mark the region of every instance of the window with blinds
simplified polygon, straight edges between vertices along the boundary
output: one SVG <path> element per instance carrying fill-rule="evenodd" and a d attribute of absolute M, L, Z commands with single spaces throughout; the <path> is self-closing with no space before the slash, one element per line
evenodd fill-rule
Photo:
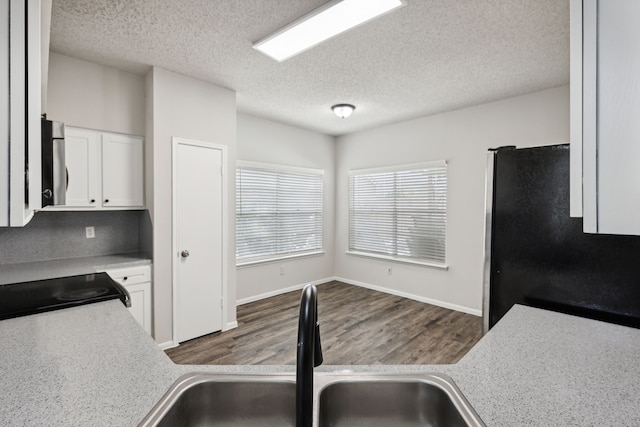
<path fill-rule="evenodd" d="M 323 171 L 299 168 L 244 162 L 238 162 L 236 173 L 236 264 L 242 265 L 321 252 L 323 248 Z"/>
<path fill-rule="evenodd" d="M 446 235 L 447 199 L 447 167 L 445 161 L 440 161 L 401 167 L 351 171 L 349 175 L 349 252 L 365 255 L 378 256 L 444 267 L 446 262 L 445 240 Z"/>

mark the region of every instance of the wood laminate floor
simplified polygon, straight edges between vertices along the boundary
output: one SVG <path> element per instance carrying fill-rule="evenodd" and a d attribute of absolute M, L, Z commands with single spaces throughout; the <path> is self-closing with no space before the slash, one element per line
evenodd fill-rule
<path fill-rule="evenodd" d="M 449 364 L 457 362 L 482 336 L 482 318 L 475 316 L 400 297 L 334 281 L 318 285 L 318 306 L 324 361 L 325 365 L 434 364 Z M 252 364 L 295 365 L 298 314 L 301 291 L 296 291 L 239 306 L 237 310 L 238 328 L 224 332 L 218 332 L 188 341 L 165 352 L 176 364 L 215 364 L 219 365 Z"/>

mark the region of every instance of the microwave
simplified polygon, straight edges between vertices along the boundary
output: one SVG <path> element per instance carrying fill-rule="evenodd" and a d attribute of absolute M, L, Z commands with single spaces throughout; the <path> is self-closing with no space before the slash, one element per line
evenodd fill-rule
<path fill-rule="evenodd" d="M 53 205 L 64 205 L 66 202 L 66 192 L 68 185 L 68 174 L 65 163 L 65 130 L 64 123 L 57 121 L 51 121 L 46 119 L 46 115 L 42 115 L 41 124 L 42 157 L 41 166 L 42 200 L 42 207 Z"/>

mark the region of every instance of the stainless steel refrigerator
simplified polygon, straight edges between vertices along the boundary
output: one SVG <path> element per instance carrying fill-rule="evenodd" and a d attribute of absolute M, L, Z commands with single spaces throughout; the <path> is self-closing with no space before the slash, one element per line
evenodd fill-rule
<path fill-rule="evenodd" d="M 569 144 L 518 149 L 507 147 L 490 151 L 488 155 L 485 245 L 484 313 L 485 331 L 489 329 L 516 303 L 528 305 L 638 328 L 640 327 L 640 236 L 583 234 L 582 219 L 569 217 Z"/>

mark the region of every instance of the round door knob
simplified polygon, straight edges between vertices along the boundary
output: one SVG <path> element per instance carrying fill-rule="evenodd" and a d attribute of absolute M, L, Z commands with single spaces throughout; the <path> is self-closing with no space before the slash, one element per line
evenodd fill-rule
<path fill-rule="evenodd" d="M 105 199 L 104 201 L 105 203 L 109 203 L 109 199 Z"/>
<path fill-rule="evenodd" d="M 181 253 L 181 257 L 186 258 L 190 255 L 188 250 L 183 250 Z"/>

